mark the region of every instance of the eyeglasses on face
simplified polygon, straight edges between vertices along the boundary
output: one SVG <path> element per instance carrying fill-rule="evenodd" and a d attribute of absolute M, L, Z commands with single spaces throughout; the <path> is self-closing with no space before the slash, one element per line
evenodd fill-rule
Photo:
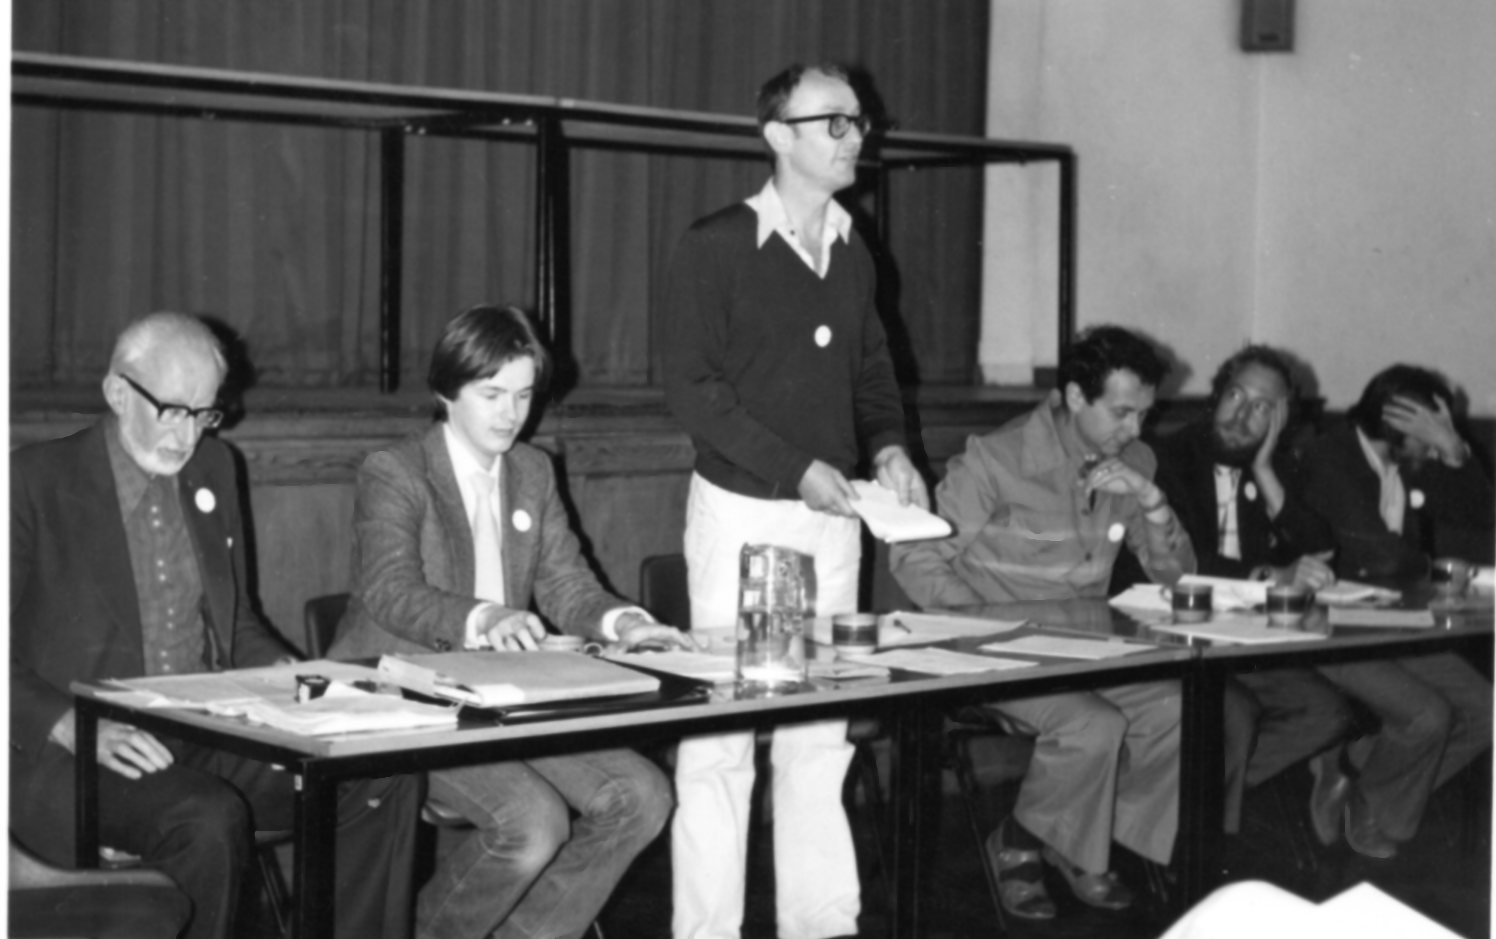
<path fill-rule="evenodd" d="M 861 114 L 855 115 L 834 112 L 815 115 L 779 119 L 780 123 L 793 125 L 824 120 L 828 122 L 827 128 L 830 138 L 843 139 L 853 126 L 857 128 L 860 135 L 866 137 L 871 133 L 873 125 L 870 117 Z"/>
<path fill-rule="evenodd" d="M 223 411 L 216 407 L 193 408 L 180 404 L 162 402 L 129 376 L 120 373 L 122 379 L 156 409 L 158 422 L 167 426 L 178 426 L 192 418 L 202 429 L 218 428 L 224 417 Z"/>

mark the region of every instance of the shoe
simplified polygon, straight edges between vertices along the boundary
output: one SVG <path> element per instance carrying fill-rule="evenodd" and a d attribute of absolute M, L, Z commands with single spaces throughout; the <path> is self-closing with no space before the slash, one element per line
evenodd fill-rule
<path fill-rule="evenodd" d="M 1056 907 L 1048 893 L 1043 880 L 1044 869 L 1039 850 L 1013 848 L 1006 844 L 1005 832 L 1012 819 L 1006 819 L 988 836 L 985 847 L 990 865 L 996 876 L 999 900 L 1004 911 L 1016 918 L 1028 920 L 1050 920 L 1056 917 Z"/>
<path fill-rule="evenodd" d="M 1073 865 L 1047 845 L 1043 850 L 1044 859 L 1062 873 L 1072 891 L 1081 902 L 1097 908 L 1114 911 L 1126 910 L 1135 900 L 1131 890 L 1121 882 L 1114 872 L 1089 873 Z"/>
<path fill-rule="evenodd" d="M 1340 765 L 1340 749 L 1336 748 L 1317 755 L 1309 760 L 1309 767 L 1314 779 L 1309 806 L 1312 825 L 1315 835 L 1322 845 L 1329 846 L 1339 841 L 1344 810 L 1351 791 L 1351 781 Z"/>
<path fill-rule="evenodd" d="M 1358 854 L 1375 860 L 1390 860 L 1398 854 L 1398 843 L 1383 833 L 1362 799 L 1347 800 L 1343 811 L 1346 842 Z"/>

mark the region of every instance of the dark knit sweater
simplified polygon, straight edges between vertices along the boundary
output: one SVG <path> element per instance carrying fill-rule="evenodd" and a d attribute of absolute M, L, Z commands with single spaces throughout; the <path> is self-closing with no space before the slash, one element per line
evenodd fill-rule
<path fill-rule="evenodd" d="M 750 497 L 796 499 L 799 481 L 813 459 L 820 459 L 850 476 L 858 460 L 859 440 L 872 455 L 888 444 L 904 444 L 902 406 L 884 334 L 874 306 L 875 273 L 871 257 L 854 231 L 849 242 L 835 241 L 826 278 L 821 280 L 777 233 L 756 248 L 757 212 L 741 202 L 696 222 L 683 237 L 670 269 L 664 311 L 664 359 L 667 405 L 694 439 L 697 472 L 716 486 Z"/>

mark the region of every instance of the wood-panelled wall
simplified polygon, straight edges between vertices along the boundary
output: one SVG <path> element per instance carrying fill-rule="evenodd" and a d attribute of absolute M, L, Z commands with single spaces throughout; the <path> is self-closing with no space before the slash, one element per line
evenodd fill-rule
<path fill-rule="evenodd" d="M 367 409 L 336 413 L 257 412 L 251 401 L 247 418 L 222 435 L 243 455 L 260 601 L 267 616 L 297 647 L 302 646 L 302 606 L 309 597 L 348 589 L 355 472 L 365 455 L 373 449 L 429 426 L 429 413 L 422 407 Z M 634 395 L 627 403 L 579 401 L 548 410 L 530 439 L 557 458 L 575 526 L 602 580 L 627 599 L 636 598 L 639 563 L 648 555 L 680 551 L 688 480 L 693 454 L 689 439 L 669 417 L 657 397 Z M 961 389 L 927 392 L 917 404 L 924 462 L 938 475 L 970 434 L 984 432 L 1031 407 L 1042 394 L 1036 390 Z M 12 414 L 12 445 L 59 436 L 81 428 L 97 417 L 94 413 L 23 407 Z M 872 609 L 891 609 L 906 602 L 888 574 L 883 546 L 869 544 L 866 553 L 865 601 Z M 1201 412 L 1201 401 L 1171 401 L 1157 429 L 1166 430 Z M 1489 452 L 1492 424 L 1483 421 L 1476 429 L 1477 443 Z"/>

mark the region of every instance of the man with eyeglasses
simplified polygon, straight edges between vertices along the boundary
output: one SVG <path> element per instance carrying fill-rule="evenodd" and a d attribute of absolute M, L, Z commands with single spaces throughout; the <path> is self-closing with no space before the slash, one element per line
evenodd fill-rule
<path fill-rule="evenodd" d="M 202 433 L 223 420 L 216 401 L 227 367 L 215 336 L 200 320 L 183 314 L 155 313 L 130 324 L 118 338 L 102 389 L 111 413 L 79 434 L 18 449 L 11 455 L 11 531 L 10 822 L 12 832 L 34 851 L 65 867 L 74 862 L 74 718 L 69 683 L 258 666 L 295 658 L 253 608 L 246 590 L 246 545 L 233 460 L 227 445 Z M 293 827 L 293 777 L 277 768 L 113 722 L 100 721 L 95 759 L 99 762 L 100 843 L 137 855 L 172 878 L 194 905 L 186 937 L 233 937 L 242 885 L 253 877 L 254 830 Z M 415 822 L 421 792 L 417 777 L 397 777 L 346 784 L 340 789 L 337 837 L 337 934 L 346 938 L 408 935 Z"/>
<path fill-rule="evenodd" d="M 851 504 L 857 497 L 849 481 L 866 452 L 875 478 L 905 502 L 928 506 L 928 493 L 907 454 L 900 394 L 874 302 L 875 272 L 871 256 L 834 194 L 854 184 L 859 153 L 870 126 L 846 72 L 838 68 L 793 66 L 766 82 L 758 98 L 759 126 L 773 165 L 772 179 L 755 195 L 694 223 L 677 249 L 666 288 L 664 360 L 667 403 L 693 440 L 696 452 L 684 537 L 693 628 L 732 627 L 737 613 L 740 547 L 748 543 L 774 544 L 814 556 L 818 615 L 856 611 L 861 529 Z M 843 720 L 778 727 L 772 744 L 777 926 L 782 939 L 815 939 L 856 932 L 860 903 L 856 858 L 840 792 L 852 754 Z M 743 917 L 747 824 L 754 777 L 754 735 L 737 732 L 687 738 L 679 746 L 676 771 L 678 809 L 673 826 L 674 934 L 678 939 L 738 937 Z"/>

